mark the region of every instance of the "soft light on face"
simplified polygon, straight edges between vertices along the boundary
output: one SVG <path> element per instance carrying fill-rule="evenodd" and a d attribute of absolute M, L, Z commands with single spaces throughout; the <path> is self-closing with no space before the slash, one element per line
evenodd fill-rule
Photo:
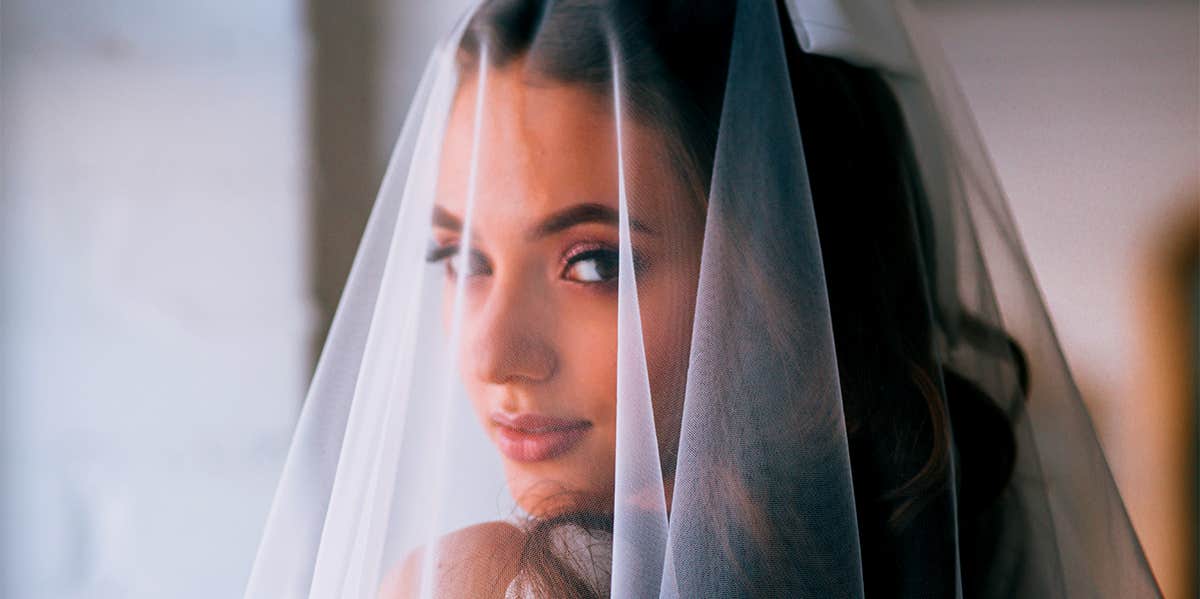
<path fill-rule="evenodd" d="M 476 196 L 470 218 L 466 215 L 468 183 L 476 125 L 477 76 L 466 77 L 455 98 L 443 148 L 430 260 L 446 262 L 444 309 L 447 322 L 461 296 L 461 372 L 476 415 L 503 458 L 510 491 L 524 511 L 537 516 L 564 508 L 607 510 L 612 498 L 616 444 L 617 298 L 619 257 L 617 147 L 611 100 L 578 86 L 533 81 L 519 60 L 505 68 L 488 70 L 479 133 Z M 646 354 L 662 454 L 670 457 L 676 444 L 703 228 L 699 199 L 681 190 L 652 131 L 626 122 L 622 135 L 625 145 L 635 267 Z M 470 254 L 464 260 L 456 256 L 470 221 Z"/>

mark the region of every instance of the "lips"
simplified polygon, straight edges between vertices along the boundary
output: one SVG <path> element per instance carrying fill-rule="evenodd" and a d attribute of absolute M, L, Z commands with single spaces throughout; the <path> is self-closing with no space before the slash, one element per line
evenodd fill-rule
<path fill-rule="evenodd" d="M 508 459 L 519 462 L 535 462 L 547 460 L 563 455 L 579 443 L 592 425 L 589 421 L 559 418 L 534 414 L 511 414 L 497 411 L 490 416 L 496 432 L 496 442 L 499 449 Z"/>

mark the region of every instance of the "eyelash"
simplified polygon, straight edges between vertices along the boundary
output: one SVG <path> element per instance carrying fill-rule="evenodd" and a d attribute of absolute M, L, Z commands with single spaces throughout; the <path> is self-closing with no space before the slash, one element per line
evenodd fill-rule
<path fill-rule="evenodd" d="M 575 246 L 568 251 L 562 261 L 562 266 L 560 270 L 560 278 L 583 285 L 606 285 L 613 284 L 618 280 L 619 274 L 610 279 L 599 281 L 575 281 L 567 278 L 566 274 L 572 267 L 586 260 L 604 257 L 616 257 L 618 250 L 607 244 L 595 243 L 583 243 Z M 447 275 L 453 275 L 458 273 L 450 261 L 458 252 L 460 247 L 456 244 L 435 245 L 429 249 L 425 258 L 427 263 L 447 262 Z M 482 253 L 471 251 L 471 258 L 483 266 L 483 272 L 477 273 L 481 275 L 491 274 L 491 267 Z M 640 272 L 644 269 L 645 261 L 639 252 L 633 251 L 634 272 Z"/>
<path fill-rule="evenodd" d="M 446 262 L 448 275 L 457 274 L 457 269 L 454 268 L 452 259 L 459 253 L 459 246 L 455 244 L 438 245 L 434 244 L 428 251 L 425 258 L 426 262 L 431 264 L 441 262 Z M 491 274 L 491 266 L 487 262 L 486 256 L 479 252 L 472 250 L 468 259 L 472 262 L 471 266 L 481 265 L 483 272 L 475 273 L 484 275 Z"/>
<path fill-rule="evenodd" d="M 567 278 L 567 273 L 577 265 L 588 260 L 597 259 L 609 259 L 619 265 L 619 256 L 618 250 L 607 244 L 595 243 L 583 243 L 572 247 L 566 254 L 562 262 L 562 266 L 560 270 L 560 278 L 583 285 L 600 285 L 615 284 L 619 277 L 619 266 L 616 269 L 618 274 L 608 279 L 597 281 L 579 281 Z"/>

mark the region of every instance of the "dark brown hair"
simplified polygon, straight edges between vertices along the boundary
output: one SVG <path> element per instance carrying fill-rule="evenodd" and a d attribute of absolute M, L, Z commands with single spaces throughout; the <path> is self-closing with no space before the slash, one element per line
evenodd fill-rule
<path fill-rule="evenodd" d="M 849 444 L 865 586 L 868 596 L 904 595 L 953 596 L 958 555 L 965 571 L 989 559 L 987 545 L 968 538 L 979 530 L 975 523 L 1007 486 L 1015 460 L 1015 443 L 1008 417 L 978 386 L 947 368 L 935 349 L 936 312 L 931 288 L 936 280 L 929 209 L 904 121 L 890 88 L 877 72 L 801 51 L 791 27 L 781 29 L 821 245 Z M 469 26 L 462 45 L 463 63 L 473 68 L 481 41 L 487 40 L 490 63 L 499 67 L 519 57 L 531 57 L 526 68 L 552 81 L 585 86 L 602 96 L 611 93 L 611 43 L 621 44 L 622 85 L 635 118 L 656 128 L 676 144 L 673 150 L 681 176 L 706 193 L 713 164 L 736 3 L 622 0 L 494 0 L 484 3 Z M 548 536 L 557 526 L 578 526 L 586 530 L 611 530 L 611 519 L 604 514 L 578 513 L 531 521 L 522 558 L 523 573 L 538 592 L 547 597 L 593 597 L 597 593 L 557 559 Z M 740 524 L 762 545 L 761 556 L 787 552 L 770 546 L 778 536 L 771 515 L 755 507 L 749 487 Z M 1024 371 L 1020 352 L 1006 335 L 965 316 L 959 325 L 979 339 L 1004 342 L 1019 374 Z M 786 329 L 772 336 L 784 356 L 796 351 Z M 764 303 L 783 313 L 792 309 L 786 296 Z M 751 578 L 769 578 L 769 571 L 757 571 Z M 778 3 L 781 23 L 790 22 Z M 757 589 L 760 581 L 749 580 L 746 588 Z"/>

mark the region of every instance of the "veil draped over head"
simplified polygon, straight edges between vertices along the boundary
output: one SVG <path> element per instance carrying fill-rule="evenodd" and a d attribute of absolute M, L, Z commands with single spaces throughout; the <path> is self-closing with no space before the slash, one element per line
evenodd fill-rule
<path fill-rule="evenodd" d="M 1146 597 L 1159 595 L 1051 326 L 1000 187 L 956 84 L 905 1 L 486 0 L 468 13 L 433 52 L 388 169 L 303 410 L 247 590 L 247 597 Z"/>

